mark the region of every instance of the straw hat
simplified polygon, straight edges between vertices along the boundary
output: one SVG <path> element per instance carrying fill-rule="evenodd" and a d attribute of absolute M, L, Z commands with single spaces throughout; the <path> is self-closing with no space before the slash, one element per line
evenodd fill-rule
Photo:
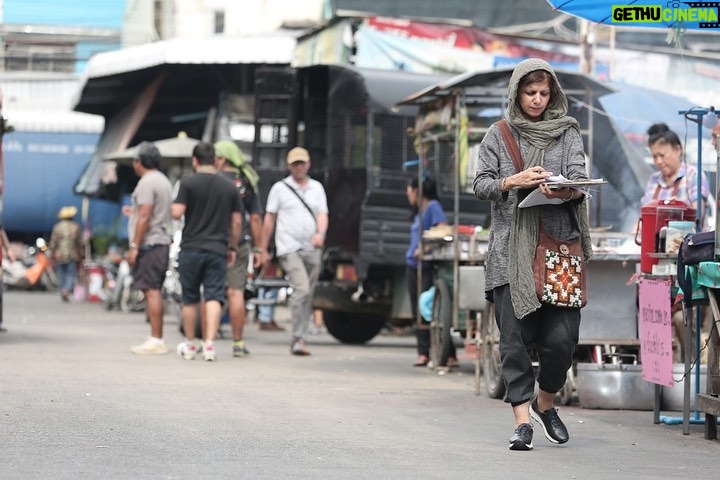
<path fill-rule="evenodd" d="M 59 210 L 58 217 L 60 219 L 72 219 L 77 213 L 77 207 L 73 206 L 64 206 Z"/>

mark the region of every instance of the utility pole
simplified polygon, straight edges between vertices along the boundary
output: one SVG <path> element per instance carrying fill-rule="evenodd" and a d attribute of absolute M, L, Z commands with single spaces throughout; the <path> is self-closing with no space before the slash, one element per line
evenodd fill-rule
<path fill-rule="evenodd" d="M 579 65 L 579 69 L 580 73 L 591 75 L 594 73 L 594 55 L 595 33 L 590 31 L 590 24 L 588 20 L 583 19 L 579 19 L 580 52 Z"/>

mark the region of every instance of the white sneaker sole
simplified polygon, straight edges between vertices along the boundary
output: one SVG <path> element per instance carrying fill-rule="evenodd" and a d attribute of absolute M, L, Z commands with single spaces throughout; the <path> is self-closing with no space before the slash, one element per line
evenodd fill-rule
<path fill-rule="evenodd" d="M 168 349 L 167 348 L 163 349 L 147 349 L 131 347 L 131 352 L 138 355 L 163 355 L 168 353 Z"/>
<path fill-rule="evenodd" d="M 532 442 L 529 444 L 525 444 L 525 443 L 521 441 L 516 441 L 518 442 L 510 442 L 509 445 L 509 449 L 513 451 L 529 451 L 533 449 L 533 445 Z"/>

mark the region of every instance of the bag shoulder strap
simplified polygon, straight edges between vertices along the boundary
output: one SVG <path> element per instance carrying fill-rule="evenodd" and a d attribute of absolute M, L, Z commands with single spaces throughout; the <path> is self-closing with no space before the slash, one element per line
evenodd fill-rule
<path fill-rule="evenodd" d="M 502 119 L 497 122 L 498 127 L 500 128 L 505 145 L 509 152 L 516 170 L 518 173 L 522 171 L 524 165 L 518 143 L 516 142 L 509 125 L 505 119 Z"/>
<path fill-rule="evenodd" d="M 291 191 L 295 194 L 295 195 L 305 207 L 311 215 L 313 219 L 313 220 L 317 225 L 317 220 L 312 210 L 309 206 L 293 187 L 291 185 L 284 181 L 280 182 L 282 183 Z"/>

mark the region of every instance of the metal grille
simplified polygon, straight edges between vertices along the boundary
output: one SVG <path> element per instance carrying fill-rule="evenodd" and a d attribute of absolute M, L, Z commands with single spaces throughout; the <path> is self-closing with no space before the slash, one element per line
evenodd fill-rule
<path fill-rule="evenodd" d="M 392 193 L 404 192 L 409 178 L 416 175 L 420 156 L 416 148 L 419 144 L 410 132 L 415 122 L 414 118 L 386 113 L 371 113 L 367 114 L 341 115 L 330 116 L 327 123 L 328 135 L 327 157 L 325 161 L 333 168 L 367 169 L 368 188 L 374 191 Z M 425 170 L 437 181 L 439 193 L 451 194 L 454 190 L 454 145 L 450 142 L 441 141 L 426 144 L 426 152 L 423 156 Z M 474 175 L 474 164 L 467 169 Z"/>
<path fill-rule="evenodd" d="M 253 162 L 256 168 L 263 170 L 270 170 L 284 172 L 286 167 L 285 158 L 289 136 L 290 103 L 293 90 L 293 82 L 294 74 L 292 70 L 284 68 L 257 69 L 255 81 L 255 101 L 254 110 L 255 136 L 253 150 Z"/>
<path fill-rule="evenodd" d="M 436 181 L 439 194 L 452 194 L 454 190 L 455 162 L 454 161 L 454 146 L 453 142 L 440 141 L 426 144 L 428 148 L 425 158 L 424 168 Z"/>
<path fill-rule="evenodd" d="M 371 139 L 371 146 L 373 154 L 373 163 L 369 172 L 370 185 L 375 189 L 404 192 L 407 184 L 407 178 L 416 172 L 418 156 L 413 145 L 414 138 L 408 134 L 408 129 L 414 125 L 414 119 L 397 115 L 385 114 L 377 114 L 372 117 L 374 135 Z"/>
<path fill-rule="evenodd" d="M 71 73 L 75 71 L 76 57 L 75 49 L 71 46 L 55 46 L 11 44 L 6 46 L 4 56 L 4 63 L 3 67 L 5 71 L 25 71 L 60 72 Z"/>
<path fill-rule="evenodd" d="M 413 138 L 407 135 L 407 130 L 412 124 L 413 118 L 381 113 L 358 114 L 330 116 L 328 123 L 328 150 L 327 163 L 335 168 L 363 169 L 367 171 L 368 188 L 381 191 L 404 192 L 409 172 L 407 167 L 418 160 L 413 147 Z"/>

